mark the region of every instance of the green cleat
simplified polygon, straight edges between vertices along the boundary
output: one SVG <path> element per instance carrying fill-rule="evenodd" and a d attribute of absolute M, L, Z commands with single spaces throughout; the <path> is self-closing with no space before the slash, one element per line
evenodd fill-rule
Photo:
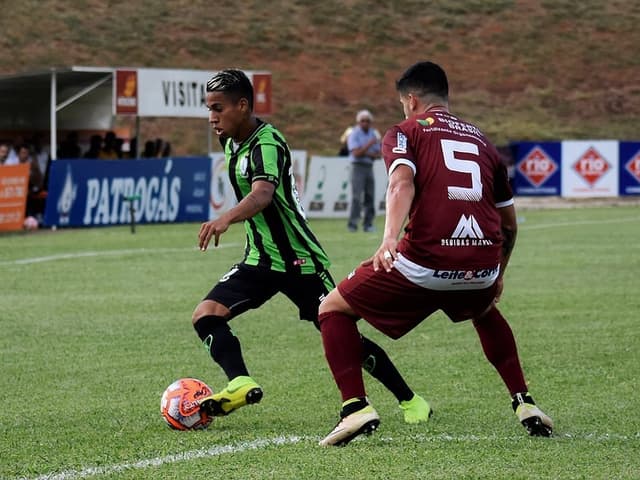
<path fill-rule="evenodd" d="M 419 395 L 415 394 L 410 400 L 400 402 L 399 407 L 403 410 L 405 423 L 416 424 L 422 422 L 426 422 L 434 414 L 428 402 Z"/>
<path fill-rule="evenodd" d="M 262 399 L 263 393 L 261 388 L 251 377 L 245 376 L 238 376 L 228 383 L 226 388 L 219 392 L 204 398 L 199 401 L 200 409 L 212 416 L 225 416 L 237 409 L 248 404 L 256 404 Z"/>

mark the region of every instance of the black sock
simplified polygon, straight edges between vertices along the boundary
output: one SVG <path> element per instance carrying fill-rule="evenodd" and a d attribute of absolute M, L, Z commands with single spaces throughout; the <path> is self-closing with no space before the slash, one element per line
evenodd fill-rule
<path fill-rule="evenodd" d="M 358 397 L 358 401 L 354 401 L 342 407 L 340 414 L 341 418 L 343 418 L 353 413 L 366 407 L 369 403 L 365 397 Z"/>
<path fill-rule="evenodd" d="M 222 317 L 213 315 L 207 315 L 198 319 L 194 325 L 195 330 L 214 361 L 218 363 L 230 380 L 238 376 L 250 376 L 243 360 L 240 343 L 236 336 L 232 332 L 228 324 L 227 320 Z"/>
<path fill-rule="evenodd" d="M 531 405 L 535 405 L 534 399 L 530 396 L 528 392 L 520 392 L 513 395 L 512 400 L 512 407 L 515 413 L 517 407 L 521 404 L 526 403 Z"/>
<path fill-rule="evenodd" d="M 401 375 L 384 350 L 374 342 L 363 336 L 361 337 L 363 348 L 363 356 L 362 367 L 385 386 L 396 397 L 399 402 L 410 400 L 414 394 Z"/>

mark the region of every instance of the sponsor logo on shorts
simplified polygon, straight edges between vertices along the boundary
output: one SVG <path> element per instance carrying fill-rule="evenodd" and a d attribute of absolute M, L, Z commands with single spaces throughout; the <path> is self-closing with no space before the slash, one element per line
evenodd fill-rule
<path fill-rule="evenodd" d="M 461 280 L 468 281 L 480 279 L 491 278 L 495 276 L 498 272 L 498 266 L 493 268 L 474 270 L 435 270 L 433 276 L 436 278 L 452 280 Z"/>

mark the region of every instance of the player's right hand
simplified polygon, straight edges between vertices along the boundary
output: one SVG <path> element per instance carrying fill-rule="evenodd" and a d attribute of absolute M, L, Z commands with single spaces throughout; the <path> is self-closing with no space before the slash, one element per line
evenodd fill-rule
<path fill-rule="evenodd" d="M 382 267 L 386 272 L 390 272 L 393 267 L 393 263 L 397 257 L 397 253 L 396 249 L 397 245 L 397 240 L 385 238 L 380 246 L 373 256 L 360 264 L 364 266 L 372 264 L 375 271 L 379 271 Z"/>
<path fill-rule="evenodd" d="M 216 219 L 202 224 L 198 235 L 199 239 L 199 247 L 201 251 L 206 251 L 212 237 L 214 237 L 214 246 L 217 247 L 219 243 L 220 236 L 228 229 L 229 225 L 220 219 Z"/>

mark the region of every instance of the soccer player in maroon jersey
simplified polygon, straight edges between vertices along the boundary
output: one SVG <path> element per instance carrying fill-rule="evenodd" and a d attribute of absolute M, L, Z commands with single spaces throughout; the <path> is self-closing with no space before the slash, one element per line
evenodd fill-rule
<path fill-rule="evenodd" d="M 437 310 L 441 310 L 454 322 L 471 319 L 480 339 L 485 354 L 504 382 L 512 398 L 512 406 L 518 418 L 531 436 L 551 436 L 553 421 L 537 407 L 528 392 L 512 331 L 496 305 L 503 290 L 503 276 L 515 243 L 517 227 L 513 197 L 506 170 L 495 148 L 475 126 L 448 112 L 448 80 L 442 68 L 431 62 L 420 62 L 410 67 L 395 84 L 406 119 L 388 130 L 383 139 L 382 151 L 389 177 L 386 204 L 387 211 L 382 242 L 372 257 L 365 261 L 335 288 L 320 305 L 319 317 L 325 354 L 343 401 L 339 423 L 319 445 L 344 445 L 360 434 L 373 432 L 379 424 L 379 416 L 367 399 L 360 366 L 361 352 L 357 321 L 362 318 L 389 337 L 396 339 L 404 335 Z M 399 237 L 408 217 L 403 236 Z"/>

